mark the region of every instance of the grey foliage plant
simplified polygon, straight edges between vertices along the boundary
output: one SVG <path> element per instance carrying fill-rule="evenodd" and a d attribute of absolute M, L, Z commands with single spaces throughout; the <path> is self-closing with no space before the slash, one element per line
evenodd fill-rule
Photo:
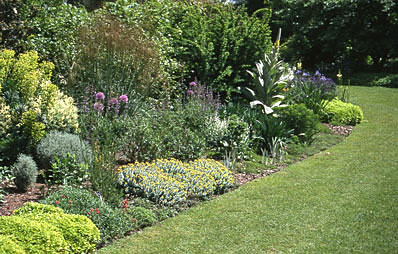
<path fill-rule="evenodd" d="M 13 176 L 14 176 L 14 182 L 18 190 L 23 191 L 21 192 L 26 192 L 29 187 L 30 186 L 35 183 L 36 183 L 38 173 L 38 169 L 36 164 L 32 157 L 28 155 L 22 154 L 20 154 L 17 159 L 16 163 L 11 167 Z"/>

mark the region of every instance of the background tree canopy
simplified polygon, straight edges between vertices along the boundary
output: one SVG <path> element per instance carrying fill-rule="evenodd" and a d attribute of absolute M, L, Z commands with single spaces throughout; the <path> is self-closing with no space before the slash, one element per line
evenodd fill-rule
<path fill-rule="evenodd" d="M 319 1 L 313 0 L 307 1 L 285 0 L 246 0 L 247 8 L 252 12 L 257 8 L 271 7 L 273 11 L 271 22 L 271 30 L 275 33 L 280 26 L 283 32 L 282 39 L 286 46 L 283 52 L 284 58 L 291 62 L 302 61 L 304 67 L 310 69 L 321 68 L 325 70 L 334 70 L 341 68 L 348 72 L 362 70 L 370 65 L 372 69 L 392 68 L 392 63 L 398 56 L 398 3 L 393 0 L 335 0 Z"/>

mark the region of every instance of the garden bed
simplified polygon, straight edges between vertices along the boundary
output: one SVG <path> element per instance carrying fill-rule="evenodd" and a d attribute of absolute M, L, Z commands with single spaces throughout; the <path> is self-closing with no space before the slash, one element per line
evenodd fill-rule
<path fill-rule="evenodd" d="M 16 209 L 22 206 L 27 202 L 33 201 L 37 201 L 44 197 L 44 195 L 47 191 L 47 186 L 43 183 L 37 183 L 30 187 L 27 192 L 23 193 L 17 192 L 15 186 L 9 183 L 2 183 L 3 186 L 7 186 L 6 190 L 8 194 L 5 196 L 4 203 L 0 204 L 0 216 L 5 216 L 9 215 Z M 240 186 L 256 179 L 270 175 L 279 171 L 288 166 L 283 164 L 270 169 L 260 169 L 261 172 L 256 173 L 244 172 L 245 173 L 238 172 L 234 172 L 234 176 L 236 184 Z M 353 126 L 334 126 L 330 124 L 325 124 L 332 132 L 332 133 L 336 135 L 340 135 L 346 137 L 350 135 L 353 129 Z M 304 160 L 304 157 L 300 158 Z"/>

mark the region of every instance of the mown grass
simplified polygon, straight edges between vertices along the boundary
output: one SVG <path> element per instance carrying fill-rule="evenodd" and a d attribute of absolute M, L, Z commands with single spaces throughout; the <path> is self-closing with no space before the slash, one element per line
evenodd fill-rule
<path fill-rule="evenodd" d="M 398 123 L 398 90 L 384 88 L 364 87 L 351 87 L 351 99 L 362 107 L 366 120 L 354 129 L 353 133 L 342 142 L 331 148 L 290 166 L 280 172 L 245 185 L 238 189 L 195 207 L 132 236 L 123 239 L 97 252 L 101 254 L 116 253 L 395 253 L 398 249 Z"/>

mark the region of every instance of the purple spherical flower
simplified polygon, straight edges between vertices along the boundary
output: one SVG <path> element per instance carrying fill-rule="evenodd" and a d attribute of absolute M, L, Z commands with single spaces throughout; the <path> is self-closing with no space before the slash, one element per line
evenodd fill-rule
<path fill-rule="evenodd" d="M 119 99 L 121 101 L 127 103 L 128 102 L 128 98 L 126 94 L 125 96 L 124 94 L 120 96 Z"/>
<path fill-rule="evenodd" d="M 188 84 L 192 87 L 198 86 L 196 85 L 198 84 L 194 81 L 193 81 Z"/>
<path fill-rule="evenodd" d="M 189 89 L 191 90 L 189 90 L 186 92 L 190 95 L 193 95 L 194 94 L 193 90 Z"/>
<path fill-rule="evenodd" d="M 117 98 L 113 98 L 109 99 L 109 102 L 108 103 L 110 106 L 119 104 L 119 102 Z"/>
<path fill-rule="evenodd" d="M 96 94 L 96 99 L 99 100 L 104 100 L 105 96 L 103 92 L 99 92 L 97 93 Z"/>
<path fill-rule="evenodd" d="M 100 112 L 102 112 L 104 108 L 104 105 L 101 103 L 97 102 L 93 104 L 95 105 L 93 106 L 95 111 Z"/>

